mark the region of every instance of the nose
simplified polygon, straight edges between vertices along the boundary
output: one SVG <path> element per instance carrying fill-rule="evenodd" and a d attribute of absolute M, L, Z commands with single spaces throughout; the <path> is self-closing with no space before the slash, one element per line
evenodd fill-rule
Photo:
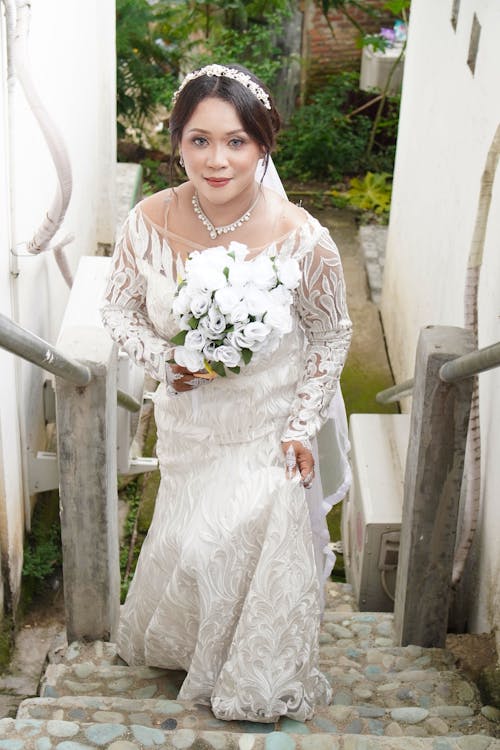
<path fill-rule="evenodd" d="M 214 169 L 219 169 L 227 166 L 227 157 L 225 148 L 223 144 L 213 144 L 210 148 L 207 155 L 207 166 Z"/>

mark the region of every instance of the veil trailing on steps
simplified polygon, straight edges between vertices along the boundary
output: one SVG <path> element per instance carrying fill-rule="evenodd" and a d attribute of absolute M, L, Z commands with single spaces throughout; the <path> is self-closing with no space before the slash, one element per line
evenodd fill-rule
<path fill-rule="evenodd" d="M 327 516 L 333 506 L 344 498 L 350 486 L 352 477 L 348 455 L 350 450 L 346 412 L 339 383 L 330 405 L 328 418 L 318 435 L 312 442 L 313 453 L 315 460 L 315 477 L 310 488 L 306 493 L 313 537 L 314 552 L 320 585 L 321 607 L 324 611 L 324 585 L 331 573 L 336 558 L 330 544 L 330 538 L 327 522 Z M 287 195 L 273 160 L 270 156 L 267 168 L 264 173 L 264 162 L 260 161 L 256 171 L 256 181 L 286 198 Z"/>

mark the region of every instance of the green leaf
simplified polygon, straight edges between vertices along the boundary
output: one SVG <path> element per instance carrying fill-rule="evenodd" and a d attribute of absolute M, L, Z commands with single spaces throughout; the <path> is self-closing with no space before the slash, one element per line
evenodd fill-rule
<path fill-rule="evenodd" d="M 199 321 L 197 318 L 193 317 L 188 321 L 188 323 L 191 329 L 195 330 L 198 326 Z"/>
<path fill-rule="evenodd" d="M 226 279 L 228 279 L 229 275 L 229 269 L 230 268 L 226 267 L 223 269 L 223 273 Z"/>
<path fill-rule="evenodd" d="M 228 367 L 228 368 L 230 371 L 236 373 L 234 374 L 239 374 L 241 368 L 238 366 L 234 366 L 236 367 Z"/>
<path fill-rule="evenodd" d="M 387 0 L 382 8 L 388 10 L 396 16 L 401 16 L 410 6 L 410 0 Z"/>
<path fill-rule="evenodd" d="M 178 345 L 184 345 L 186 336 L 188 331 L 182 330 L 173 337 L 172 336 L 171 343 L 172 343 L 177 346 Z"/>
<path fill-rule="evenodd" d="M 226 377 L 226 374 L 224 366 L 221 362 L 212 362 L 210 363 L 212 368 L 218 375 L 222 377 Z"/>
<path fill-rule="evenodd" d="M 346 192 L 346 196 L 351 204 L 364 211 L 370 211 L 380 214 L 389 212 L 390 208 L 392 186 L 391 185 L 391 175 L 387 173 L 377 173 L 367 172 L 363 179 L 357 178 L 350 179 L 350 189 Z"/>
<path fill-rule="evenodd" d="M 253 352 L 249 349 L 242 349 L 242 358 L 246 366 L 251 361 L 253 354 Z"/>

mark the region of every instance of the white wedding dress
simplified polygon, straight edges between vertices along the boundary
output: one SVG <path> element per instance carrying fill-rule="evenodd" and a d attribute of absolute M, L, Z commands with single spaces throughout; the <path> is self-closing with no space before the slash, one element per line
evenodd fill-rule
<path fill-rule="evenodd" d="M 154 515 L 120 619 L 118 649 L 125 662 L 187 671 L 178 699 L 208 704 L 217 718 L 271 722 L 284 715 L 302 721 L 312 717 L 315 704 L 329 702 L 329 684 L 317 667 L 322 582 L 332 567 L 325 562 L 326 511 L 332 506 L 321 498 L 308 509 L 308 497 L 298 478 L 286 480 L 281 440 L 311 440 L 327 418 L 349 344 L 350 329 L 340 257 L 326 229 L 304 211 L 304 224 L 261 252 L 298 258 L 303 276 L 294 299 L 294 327 L 271 356 L 254 360 L 238 374 L 215 380 L 191 392 L 169 398 L 165 386 L 165 367 L 173 352 L 168 340 L 178 331 L 170 309 L 181 264 L 171 249 L 168 229 L 154 225 L 138 206 L 131 211 L 115 250 L 103 318 L 114 339 L 160 383 L 154 397 L 161 479 Z M 336 494 L 341 495 L 349 474 L 345 454 L 341 459 Z"/>

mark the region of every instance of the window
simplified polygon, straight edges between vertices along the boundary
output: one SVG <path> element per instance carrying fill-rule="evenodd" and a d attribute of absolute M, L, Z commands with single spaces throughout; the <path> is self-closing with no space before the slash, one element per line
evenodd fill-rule
<path fill-rule="evenodd" d="M 468 56 L 467 59 L 467 63 L 472 73 L 474 74 L 475 70 L 477 56 L 478 52 L 479 42 L 481 30 L 481 26 L 479 22 L 476 14 L 474 13 L 471 31 Z"/>

